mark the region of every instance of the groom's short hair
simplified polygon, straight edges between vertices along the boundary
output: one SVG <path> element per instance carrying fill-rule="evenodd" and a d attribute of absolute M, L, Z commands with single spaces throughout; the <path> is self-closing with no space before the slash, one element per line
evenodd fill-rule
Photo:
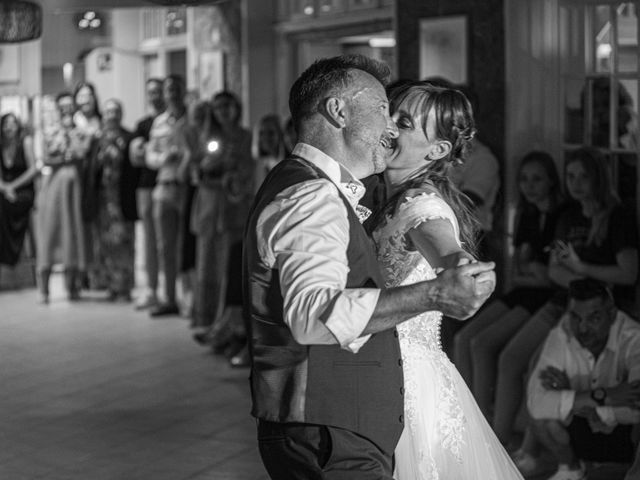
<path fill-rule="evenodd" d="M 385 86 L 390 76 L 390 69 L 386 64 L 360 54 L 351 54 L 321 59 L 316 61 L 300 75 L 291 88 L 289 98 L 289 105 L 291 116 L 295 129 L 299 131 L 300 122 L 316 113 L 322 100 L 334 92 L 348 87 L 352 81 L 351 70 L 361 70 L 371 75 Z"/>

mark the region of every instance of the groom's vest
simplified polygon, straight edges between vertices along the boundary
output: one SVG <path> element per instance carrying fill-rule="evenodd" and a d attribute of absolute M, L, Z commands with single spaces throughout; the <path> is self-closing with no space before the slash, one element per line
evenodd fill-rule
<path fill-rule="evenodd" d="M 262 211 L 278 193 L 293 185 L 311 180 L 328 177 L 318 168 L 299 158 L 290 158 L 280 163 L 270 172 L 258 193 L 247 223 L 243 264 L 244 298 L 252 364 L 250 380 L 253 404 L 252 415 L 260 419 L 276 422 L 297 422 L 335 426 L 355 432 L 371 440 L 387 453 L 392 454 L 399 439 L 403 426 L 403 387 L 402 364 L 396 329 L 392 329 L 372 335 L 356 355 L 335 345 L 302 345 L 296 342 L 283 319 L 283 303 L 277 270 L 267 268 L 260 260 L 256 244 L 256 223 Z M 350 204 L 341 193 L 349 219 L 349 240 L 347 255 L 349 269 L 346 288 L 383 286 L 383 282 L 372 245 Z"/>

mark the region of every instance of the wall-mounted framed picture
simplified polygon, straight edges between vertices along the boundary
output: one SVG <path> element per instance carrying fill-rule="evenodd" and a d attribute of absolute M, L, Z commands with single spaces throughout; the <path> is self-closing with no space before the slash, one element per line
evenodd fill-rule
<path fill-rule="evenodd" d="M 464 15 L 424 18 L 420 20 L 420 79 L 431 77 L 443 77 L 455 84 L 468 84 L 468 18 Z"/>
<path fill-rule="evenodd" d="M 2 45 L 0 48 L 0 83 L 18 83 L 20 80 L 20 76 L 19 45 Z"/>
<path fill-rule="evenodd" d="M 224 54 L 222 50 L 214 50 L 212 51 L 206 51 L 201 53 L 199 59 L 199 83 L 198 87 L 200 98 L 209 100 L 213 94 L 225 89 L 225 71 Z"/>

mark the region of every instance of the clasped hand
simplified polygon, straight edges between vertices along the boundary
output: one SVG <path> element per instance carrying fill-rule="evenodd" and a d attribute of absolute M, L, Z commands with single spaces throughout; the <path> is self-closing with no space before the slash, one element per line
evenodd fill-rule
<path fill-rule="evenodd" d="M 478 310 L 492 293 L 496 286 L 495 264 L 491 262 L 479 262 L 463 255 L 458 261 L 458 265 L 454 268 L 443 270 L 438 273 L 438 279 L 441 284 L 441 298 L 442 310 L 444 314 L 462 320 L 469 318 Z"/>
<path fill-rule="evenodd" d="M 0 194 L 1 194 L 6 198 L 8 202 L 12 203 L 16 201 L 17 197 L 15 191 L 15 189 L 8 184 L 0 181 Z"/>

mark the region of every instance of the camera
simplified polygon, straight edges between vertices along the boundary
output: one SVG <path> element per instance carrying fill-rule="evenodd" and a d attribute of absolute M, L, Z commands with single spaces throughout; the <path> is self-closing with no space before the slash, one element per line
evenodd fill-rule
<path fill-rule="evenodd" d="M 207 150 L 209 153 L 213 153 L 217 152 L 220 148 L 221 147 L 221 143 L 217 140 L 215 139 L 211 139 L 207 144 Z"/>

